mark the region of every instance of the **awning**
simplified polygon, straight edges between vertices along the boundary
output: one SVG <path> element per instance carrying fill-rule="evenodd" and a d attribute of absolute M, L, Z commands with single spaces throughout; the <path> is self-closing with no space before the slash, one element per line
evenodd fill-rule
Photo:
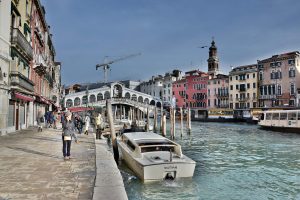
<path fill-rule="evenodd" d="M 48 101 L 45 97 L 38 95 L 36 95 L 36 101 L 41 103 L 50 105 L 51 104 L 49 100 Z"/>
<path fill-rule="evenodd" d="M 71 112 L 81 112 L 85 111 L 94 110 L 94 108 L 92 107 L 71 107 L 67 109 Z"/>
<path fill-rule="evenodd" d="M 15 92 L 14 95 L 14 96 L 16 99 L 20 99 L 26 101 L 34 101 L 34 98 L 30 96 L 26 95 L 22 93 Z"/>

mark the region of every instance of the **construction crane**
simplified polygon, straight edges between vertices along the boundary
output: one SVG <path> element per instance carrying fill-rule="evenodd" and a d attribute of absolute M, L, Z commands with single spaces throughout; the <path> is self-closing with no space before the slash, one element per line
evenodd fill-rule
<path fill-rule="evenodd" d="M 138 54 L 133 54 L 122 57 L 114 60 L 108 61 L 103 61 L 105 62 L 101 64 L 97 64 L 96 66 L 96 70 L 98 70 L 98 68 L 102 67 L 104 72 L 104 82 L 107 83 L 108 75 L 108 73 L 107 75 L 109 69 L 111 68 L 110 65 L 116 62 L 117 62 L 133 57 L 141 55 L 141 53 L 136 53 Z"/>

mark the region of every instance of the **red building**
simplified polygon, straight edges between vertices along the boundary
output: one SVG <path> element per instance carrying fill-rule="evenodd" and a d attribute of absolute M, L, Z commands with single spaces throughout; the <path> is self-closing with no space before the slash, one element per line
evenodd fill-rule
<path fill-rule="evenodd" d="M 206 109 L 207 107 L 207 83 L 208 85 L 209 75 L 206 73 L 198 70 L 194 70 L 185 73 L 186 79 L 186 107 L 189 107 L 194 110 L 201 109 Z"/>

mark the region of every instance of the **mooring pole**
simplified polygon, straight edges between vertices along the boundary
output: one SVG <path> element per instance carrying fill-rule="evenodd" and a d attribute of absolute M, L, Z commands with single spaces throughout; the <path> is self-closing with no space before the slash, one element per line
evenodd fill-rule
<path fill-rule="evenodd" d="M 183 111 L 181 106 L 180 109 L 180 120 L 181 134 L 181 138 L 183 135 Z"/>
<path fill-rule="evenodd" d="M 160 117 L 161 115 L 160 122 L 160 130 L 162 134 L 163 130 L 163 106 L 161 102 L 161 111 L 160 109 L 161 114 Z"/>
<path fill-rule="evenodd" d="M 166 134 L 166 116 L 167 115 L 163 114 L 162 119 L 162 134 L 165 138 Z"/>
<path fill-rule="evenodd" d="M 149 116 L 149 107 L 147 107 L 147 118 L 146 131 L 149 132 L 150 119 Z"/>
<path fill-rule="evenodd" d="M 191 132 L 191 111 L 189 107 L 188 110 L 188 128 L 187 126 L 188 130 L 189 135 Z"/>
<path fill-rule="evenodd" d="M 173 113 L 173 139 L 175 139 L 176 129 L 176 109 L 174 106 Z"/>
<path fill-rule="evenodd" d="M 108 101 L 110 100 L 106 100 L 106 102 L 107 114 L 110 128 L 112 143 L 113 148 L 114 158 L 117 164 L 118 164 L 119 156 L 119 154 L 118 149 L 116 136 L 115 131 L 113 116 L 112 110 L 112 106 L 110 102 Z"/>
<path fill-rule="evenodd" d="M 170 135 L 171 139 L 174 139 L 174 131 L 173 133 L 174 129 L 172 128 L 174 128 L 173 123 L 174 123 L 173 116 L 174 118 L 173 113 L 173 107 L 170 107 Z"/>
<path fill-rule="evenodd" d="M 154 120 L 154 123 L 153 132 L 155 132 L 156 134 L 157 130 L 157 107 L 155 106 Z"/>

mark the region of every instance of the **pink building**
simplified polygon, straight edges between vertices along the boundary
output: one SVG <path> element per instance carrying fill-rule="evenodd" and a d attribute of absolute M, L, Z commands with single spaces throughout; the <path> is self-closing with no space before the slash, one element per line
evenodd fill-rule
<path fill-rule="evenodd" d="M 209 75 L 206 73 L 198 70 L 194 70 L 185 73 L 186 79 L 186 107 L 189 107 L 193 109 L 193 110 L 197 110 L 201 109 L 203 110 L 207 108 L 207 86 L 209 78 Z"/>
<path fill-rule="evenodd" d="M 184 77 L 183 79 L 173 82 L 172 86 L 173 96 L 176 100 L 176 105 L 177 109 L 179 107 L 185 108 L 186 106 L 186 80 Z"/>

